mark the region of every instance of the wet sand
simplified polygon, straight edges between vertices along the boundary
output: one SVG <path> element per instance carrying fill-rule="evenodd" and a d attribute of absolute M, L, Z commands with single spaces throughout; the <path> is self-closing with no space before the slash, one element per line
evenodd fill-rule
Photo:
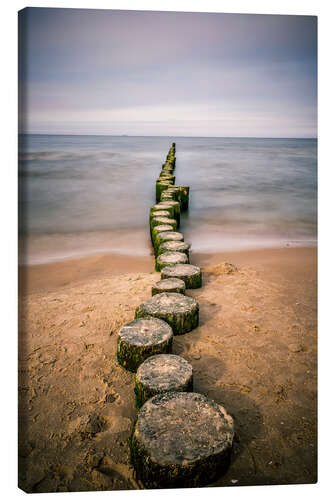
<path fill-rule="evenodd" d="M 20 270 L 21 287 L 19 341 L 19 384 L 20 428 L 19 463 L 20 488 L 33 492 L 132 489 L 141 488 L 130 465 L 127 442 L 136 413 L 134 405 L 134 375 L 119 367 L 115 358 L 117 332 L 124 323 L 133 319 L 136 306 L 150 297 L 152 284 L 160 278 L 153 270 L 153 257 L 131 257 L 116 255 L 102 255 L 68 261 L 27 267 Z M 317 370 L 317 282 L 317 249 L 287 247 L 278 249 L 249 251 L 218 254 L 193 254 L 191 261 L 203 267 L 204 288 L 186 292 L 198 299 L 200 306 L 200 327 L 185 335 L 175 337 L 173 351 L 188 360 L 194 367 L 194 389 L 223 404 L 235 418 L 236 436 L 230 469 L 213 486 L 306 483 L 316 482 Z"/>

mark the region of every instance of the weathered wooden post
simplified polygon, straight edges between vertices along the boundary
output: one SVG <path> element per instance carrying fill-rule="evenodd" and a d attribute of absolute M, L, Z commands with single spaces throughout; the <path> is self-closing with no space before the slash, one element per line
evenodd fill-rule
<path fill-rule="evenodd" d="M 124 325 L 119 332 L 117 340 L 117 356 L 119 364 L 130 371 L 135 372 L 140 364 L 146 359 L 154 354 L 171 353 L 173 336 L 172 328 L 164 321 L 158 318 L 148 317 L 137 319 Z"/>
<path fill-rule="evenodd" d="M 174 266 L 168 266 L 163 268 L 161 274 L 162 279 L 167 278 L 175 277 L 181 279 L 185 282 L 186 288 L 200 288 L 202 285 L 202 275 L 201 270 L 199 267 L 189 264 L 178 264 Z"/>
<path fill-rule="evenodd" d="M 153 230 L 152 228 L 151 236 L 154 249 L 155 247 L 155 241 L 159 234 L 163 232 L 173 232 L 173 226 L 172 226 L 168 224 L 159 224 L 161 225 L 154 226 Z"/>
<path fill-rule="evenodd" d="M 186 360 L 179 356 L 171 354 L 159 354 L 149 358 L 141 364 L 136 374 L 134 391 L 135 393 L 136 405 L 139 409 L 147 400 L 156 395 L 168 392 L 189 392 L 193 390 L 193 370 L 191 365 Z"/>
<path fill-rule="evenodd" d="M 190 245 L 182 241 L 178 241 L 170 240 L 169 241 L 165 241 L 159 245 L 158 250 L 158 255 L 165 252 L 182 252 L 186 254 L 189 260 L 189 253 Z"/>
<path fill-rule="evenodd" d="M 156 231 L 157 227 L 158 228 L 163 226 L 156 226 L 153 231 L 154 234 L 153 238 L 153 242 L 154 250 L 155 255 L 158 255 L 159 251 L 159 246 L 165 241 L 183 241 L 184 239 L 182 233 L 175 231 L 170 230 L 166 231 Z"/>
<path fill-rule="evenodd" d="M 234 426 L 232 418 L 222 406 L 198 393 L 188 392 L 169 392 L 152 397 L 144 404 L 139 412 L 130 444 L 132 463 L 136 471 L 137 476 L 147 488 L 163 488 L 194 487 L 203 486 L 212 482 L 224 472 L 229 464 L 234 435 Z"/>
<path fill-rule="evenodd" d="M 156 226 L 165 225 L 171 226 L 173 231 L 175 231 L 177 228 L 177 220 L 175 219 L 171 219 L 166 216 L 159 216 L 155 217 L 156 216 L 152 217 L 150 223 L 152 231 Z"/>
<path fill-rule="evenodd" d="M 177 293 L 161 293 L 155 295 L 150 299 L 138 306 L 135 312 L 135 318 L 142 318 L 152 316 L 166 321 L 172 328 L 174 335 L 181 335 L 189 332 L 198 326 L 199 320 L 199 303 L 193 298 Z"/>
<path fill-rule="evenodd" d="M 155 270 L 157 271 L 161 271 L 164 267 L 179 264 L 187 264 L 188 262 L 188 258 L 186 254 L 182 252 L 170 251 L 166 251 L 157 256 L 155 262 Z"/>
<path fill-rule="evenodd" d="M 164 180 L 162 181 L 157 181 L 156 184 L 156 203 L 160 202 L 162 192 L 166 190 L 173 185 L 171 180 Z"/>
<path fill-rule="evenodd" d="M 157 282 L 153 285 L 152 290 L 152 296 L 153 296 L 159 293 L 169 292 L 170 293 L 180 293 L 185 294 L 185 289 L 186 289 L 184 281 L 177 278 L 171 278 L 167 279 L 164 279 Z"/>

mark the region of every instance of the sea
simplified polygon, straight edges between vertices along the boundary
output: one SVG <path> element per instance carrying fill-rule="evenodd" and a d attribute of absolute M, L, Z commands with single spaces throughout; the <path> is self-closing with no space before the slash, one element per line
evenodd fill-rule
<path fill-rule="evenodd" d="M 190 186 L 190 203 L 188 212 L 182 215 L 180 230 L 194 252 L 204 253 L 293 246 L 315 246 L 317 242 L 317 139 L 224 138 L 210 137 L 157 137 L 70 135 L 19 135 L 19 252 L 21 264 L 40 264 L 98 254 L 114 253 L 137 256 L 151 255 L 151 249 L 148 220 L 150 207 L 155 203 L 155 183 L 172 142 L 176 142 L 176 184 Z"/>

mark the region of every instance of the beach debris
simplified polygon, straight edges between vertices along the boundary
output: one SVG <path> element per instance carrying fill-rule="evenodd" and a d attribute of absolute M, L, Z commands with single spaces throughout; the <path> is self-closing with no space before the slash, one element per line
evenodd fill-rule
<path fill-rule="evenodd" d="M 176 277 L 184 280 L 187 289 L 198 288 L 202 287 L 202 275 L 201 270 L 199 267 L 189 264 L 178 264 L 173 266 L 168 266 L 162 269 L 161 275 L 162 279 L 173 277 Z"/>
<path fill-rule="evenodd" d="M 155 395 L 167 392 L 191 392 L 193 389 L 193 370 L 191 365 L 182 357 L 172 354 L 158 354 L 150 357 L 140 365 L 136 374 L 134 391 L 136 396 L 136 406 L 139 408 L 149 399 Z"/>
<path fill-rule="evenodd" d="M 206 485 L 213 481 L 223 473 L 229 464 L 234 434 L 233 418 L 229 416 L 224 408 L 201 394 L 190 392 L 168 392 L 149 399 L 140 410 L 130 443 L 131 453 L 131 459 L 137 475 L 144 485 L 149 488 L 194 487 Z"/>
<path fill-rule="evenodd" d="M 156 294 L 165 292 L 174 293 L 180 293 L 184 294 L 186 289 L 184 281 L 180 279 L 176 278 L 171 278 L 167 279 L 161 280 L 155 283 L 152 288 L 152 296 L 156 295 Z"/>
<path fill-rule="evenodd" d="M 289 344 L 288 347 L 289 350 L 294 353 L 300 352 L 304 350 L 302 345 L 298 343 L 292 343 L 294 344 Z"/>
<path fill-rule="evenodd" d="M 199 303 L 193 298 L 177 293 L 160 293 L 155 295 L 150 299 L 138 306 L 135 313 L 135 318 L 142 318 L 151 316 L 166 321 L 172 328 L 174 335 L 185 334 L 198 326 L 199 320 Z"/>
<path fill-rule="evenodd" d="M 187 264 L 188 262 L 188 258 L 186 254 L 181 252 L 172 251 L 168 251 L 159 255 L 156 259 L 155 263 L 155 267 L 156 271 L 161 271 L 164 267 L 179 264 Z"/>
<path fill-rule="evenodd" d="M 173 332 L 171 327 L 164 321 L 158 318 L 147 317 L 136 319 L 124 325 L 119 332 L 117 342 L 117 358 L 120 365 L 130 371 L 135 372 L 141 363 L 150 356 L 157 354 L 170 353 L 172 349 Z"/>

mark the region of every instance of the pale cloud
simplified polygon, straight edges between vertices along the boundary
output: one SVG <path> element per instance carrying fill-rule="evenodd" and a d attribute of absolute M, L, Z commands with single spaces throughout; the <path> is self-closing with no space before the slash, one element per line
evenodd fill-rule
<path fill-rule="evenodd" d="M 165 135 L 312 137 L 316 136 L 316 18 L 295 16 L 255 16 L 241 15 L 100 11 L 41 9 L 27 9 L 28 34 L 21 33 L 21 47 L 26 56 L 26 63 L 21 70 L 22 110 L 20 118 L 21 129 L 41 133 L 95 133 L 141 135 Z"/>

